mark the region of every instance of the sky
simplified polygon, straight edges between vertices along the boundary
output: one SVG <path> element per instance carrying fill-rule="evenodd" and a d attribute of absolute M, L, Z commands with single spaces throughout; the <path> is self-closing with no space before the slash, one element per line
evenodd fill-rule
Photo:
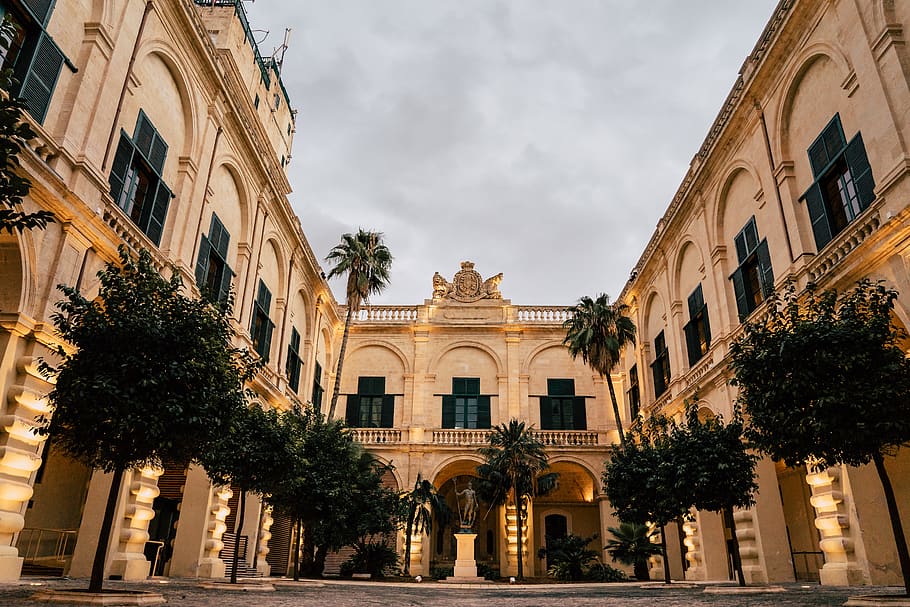
<path fill-rule="evenodd" d="M 462 260 L 471 260 L 484 279 L 502 271 L 502 296 L 517 305 L 572 305 L 580 297 L 605 292 L 617 298 L 774 8 L 776 0 L 304 0 L 292 2 L 261 0 L 244 4 L 263 56 L 282 44 L 285 28 L 291 28 L 281 76 L 297 114 L 293 154 L 288 170 L 293 192 L 290 199 L 315 254 L 328 272 L 324 257 L 344 233 L 364 228 L 383 232 L 394 259 L 389 286 L 371 304 L 419 304 L 431 296 L 434 271 L 451 281 Z M 339 303 L 344 301 L 344 284 L 339 279 L 330 284 Z"/>

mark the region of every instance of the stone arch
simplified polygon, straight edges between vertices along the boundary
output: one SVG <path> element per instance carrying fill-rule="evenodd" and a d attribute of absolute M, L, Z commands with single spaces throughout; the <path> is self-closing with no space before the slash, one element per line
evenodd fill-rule
<path fill-rule="evenodd" d="M 817 42 L 804 48 L 792 63 L 783 80 L 785 94 L 780 97 L 780 102 L 776 110 L 777 136 L 772 138 L 773 152 L 776 158 L 785 159 L 792 159 L 795 155 L 790 148 L 792 111 L 798 93 L 807 75 L 823 61 L 830 61 L 833 65 L 836 72 L 840 78 L 840 89 L 844 88 L 850 76 L 853 72 L 853 68 L 846 56 L 840 49 L 826 42 Z"/>
<path fill-rule="evenodd" d="M 403 394 L 405 389 L 405 375 L 409 373 L 407 361 L 400 349 L 389 343 L 379 339 L 366 342 L 359 342 L 349 343 L 349 348 L 345 355 L 344 370 L 341 379 L 341 393 L 350 394 L 358 391 L 358 377 L 385 377 L 385 394 Z"/>
<path fill-rule="evenodd" d="M 283 299 L 286 295 L 287 275 L 286 277 L 287 256 L 276 232 L 268 232 L 265 237 L 260 256 L 260 278 L 266 278 L 265 283 L 272 291 L 273 302 L 277 299 Z"/>
<path fill-rule="evenodd" d="M 693 238 L 686 236 L 680 243 L 676 250 L 675 256 L 671 263 L 672 272 L 670 278 L 670 288 L 674 299 L 685 302 L 689 294 L 688 282 L 692 282 L 691 277 L 696 276 L 700 280 L 705 271 L 693 271 L 692 263 L 695 262 L 695 270 L 705 267 L 705 258 L 704 253 Z M 687 276 L 690 280 L 686 281 Z"/>
<path fill-rule="evenodd" d="M 528 374 L 530 371 L 531 365 L 540 354 L 545 351 L 552 348 L 564 348 L 560 341 L 553 341 L 544 343 L 537 346 L 521 361 L 520 369 L 520 373 L 524 375 Z"/>
<path fill-rule="evenodd" d="M 239 230 L 231 233 L 233 239 L 237 242 L 253 242 L 251 215 L 251 210 L 255 209 L 255 202 L 251 197 L 252 187 L 245 178 L 239 164 L 232 155 L 225 155 L 216 159 L 212 176 L 216 186 L 220 169 L 224 170 L 236 191 L 239 214 Z M 216 204 L 220 201 L 210 199 Z M 217 198 L 217 191 L 214 197 Z"/>
<path fill-rule="evenodd" d="M 26 304 L 30 299 L 29 294 L 35 291 L 32 286 L 35 274 L 29 271 L 29 258 L 22 244 L 20 234 L 5 232 L 0 232 L 0 313 L 9 314 L 14 314 L 27 311 Z"/>
<path fill-rule="evenodd" d="M 395 486 L 393 489 L 397 492 L 403 490 L 405 487 L 401 476 L 397 467 L 392 464 L 392 460 L 373 452 L 370 453 L 376 461 L 388 467 L 387 471 L 383 475 L 384 479 L 388 475 L 394 480 Z M 389 488 L 388 484 L 384 483 Z"/>
<path fill-rule="evenodd" d="M 394 344 L 383 340 L 375 339 L 354 343 L 345 356 L 352 356 L 360 350 L 369 347 L 380 347 L 391 351 L 401 362 L 404 374 L 408 374 L 412 372 L 410 362 L 400 348 Z"/>
<path fill-rule="evenodd" d="M 476 476 L 476 466 L 485 462 L 478 454 L 468 452 L 465 452 L 449 456 L 439 461 L 429 474 L 423 477 L 429 479 L 438 490 L 453 478 L 459 475 L 471 475 Z"/>
<path fill-rule="evenodd" d="M 731 190 L 734 190 L 738 180 L 747 176 L 753 184 L 760 187 L 759 173 L 753 165 L 743 160 L 739 160 L 731 165 L 724 176 L 718 189 L 714 205 L 715 209 L 713 225 L 714 234 L 709 234 L 709 241 L 713 246 L 722 245 L 732 248 L 732 241 L 727 242 L 728 231 L 730 227 L 727 223 L 728 209 L 731 198 Z M 759 190 L 749 193 L 750 199 L 754 200 L 754 196 Z M 734 230 L 738 231 L 742 226 L 734 226 Z"/>
<path fill-rule="evenodd" d="M 603 490 L 600 473 L 592 467 L 589 462 L 579 457 L 567 454 L 559 454 L 549 460 L 551 470 L 556 469 L 559 464 L 571 464 L 580 468 L 590 477 L 593 492 L 590 498 L 592 501 L 602 494 Z"/>
<path fill-rule="evenodd" d="M 480 350 L 486 353 L 493 361 L 498 374 L 502 374 L 504 369 L 503 363 L 498 353 L 489 346 L 481 342 L 469 340 L 452 343 L 436 353 L 428 367 L 431 371 L 437 369 L 441 360 L 448 354 L 453 351 L 460 348 L 472 348 Z"/>
<path fill-rule="evenodd" d="M 663 297 L 655 290 L 651 290 L 645 298 L 646 303 L 644 307 L 643 324 L 645 334 L 640 336 L 642 341 L 650 341 L 666 326 L 667 322 L 665 318 L 668 312 L 667 306 Z"/>

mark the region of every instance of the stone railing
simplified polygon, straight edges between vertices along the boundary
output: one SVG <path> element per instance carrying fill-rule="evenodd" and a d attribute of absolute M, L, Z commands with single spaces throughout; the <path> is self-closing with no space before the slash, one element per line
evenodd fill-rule
<path fill-rule="evenodd" d="M 359 322 L 392 323 L 412 322 L 417 320 L 418 316 L 418 306 L 368 306 L 362 308 L 354 314 L 354 321 Z"/>
<path fill-rule="evenodd" d="M 881 221 L 877 210 L 871 210 L 868 214 L 850 224 L 827 245 L 811 263 L 808 270 L 809 280 L 814 282 L 818 280 L 835 266 L 879 227 Z"/>
<path fill-rule="evenodd" d="M 573 447 L 598 446 L 598 433 L 594 431 L 556 431 L 542 430 L 533 432 L 535 437 L 539 440 L 546 446 L 568 446 Z"/>
<path fill-rule="evenodd" d="M 131 249 L 135 251 L 146 249 L 151 253 L 153 262 L 157 270 L 163 273 L 165 268 L 170 266 L 169 262 L 160 254 L 157 247 L 129 218 L 120 208 L 109 203 L 103 211 L 102 218 L 114 231 L 119 238 Z"/>
<path fill-rule="evenodd" d="M 685 383 L 688 388 L 697 382 L 714 366 L 713 357 L 713 353 L 709 352 L 702 361 L 698 363 L 688 371 L 685 377 Z"/>
<path fill-rule="evenodd" d="M 453 445 L 457 446 L 466 445 L 483 445 L 489 442 L 488 438 L 491 433 L 491 430 L 463 430 L 441 429 L 432 431 L 432 443 L 438 445 Z"/>
<path fill-rule="evenodd" d="M 517 306 L 516 311 L 516 320 L 520 322 L 548 324 L 561 324 L 569 318 L 570 314 L 568 310 L 565 306 Z"/>
<path fill-rule="evenodd" d="M 402 432 L 398 429 L 391 429 L 361 428 L 352 430 L 353 437 L 356 441 L 362 444 L 376 445 L 379 444 L 394 444 L 401 443 L 401 438 Z"/>

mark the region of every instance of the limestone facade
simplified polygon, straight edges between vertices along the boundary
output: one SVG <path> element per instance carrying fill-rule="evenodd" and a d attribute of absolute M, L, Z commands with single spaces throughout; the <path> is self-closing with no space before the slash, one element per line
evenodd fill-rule
<path fill-rule="evenodd" d="M 644 414 L 677 414 L 697 390 L 702 406 L 729 417 L 736 397 L 726 367 L 729 345 L 741 332 L 741 318 L 760 318 L 767 289 L 793 280 L 799 289 L 811 283 L 845 290 L 861 278 L 882 279 L 900 291 L 896 314 L 898 324 L 910 327 L 910 147 L 910 56 L 904 40 L 910 23 L 910 3 L 874 0 L 859 1 L 787 0 L 780 2 L 677 191 L 620 296 L 631 308 L 641 336 L 637 348 L 628 352 L 622 369 L 624 390 Z M 787 469 L 765 460 L 757 468 L 760 485 L 756 507 L 734 514 L 747 577 L 756 583 L 815 578 L 826 584 L 894 584 L 900 582 L 896 554 L 881 487 L 873 469 L 846 467 L 819 472 Z M 699 512 L 685 527 L 684 550 L 670 559 L 687 563 L 685 577 L 699 580 L 729 576 L 725 523 L 715 514 Z M 905 447 L 886 462 L 903 507 L 910 503 L 910 455 Z"/>

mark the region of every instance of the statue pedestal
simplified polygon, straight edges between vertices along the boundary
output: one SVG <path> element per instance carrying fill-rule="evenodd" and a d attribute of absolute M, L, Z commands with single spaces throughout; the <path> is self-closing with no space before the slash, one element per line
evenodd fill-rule
<path fill-rule="evenodd" d="M 483 578 L 477 577 L 477 570 L 474 545 L 477 534 L 472 532 L 466 533 L 460 532 L 454 534 L 457 543 L 456 552 L 456 559 L 454 569 L 454 574 L 450 581 L 457 582 L 474 582 L 483 581 Z"/>

